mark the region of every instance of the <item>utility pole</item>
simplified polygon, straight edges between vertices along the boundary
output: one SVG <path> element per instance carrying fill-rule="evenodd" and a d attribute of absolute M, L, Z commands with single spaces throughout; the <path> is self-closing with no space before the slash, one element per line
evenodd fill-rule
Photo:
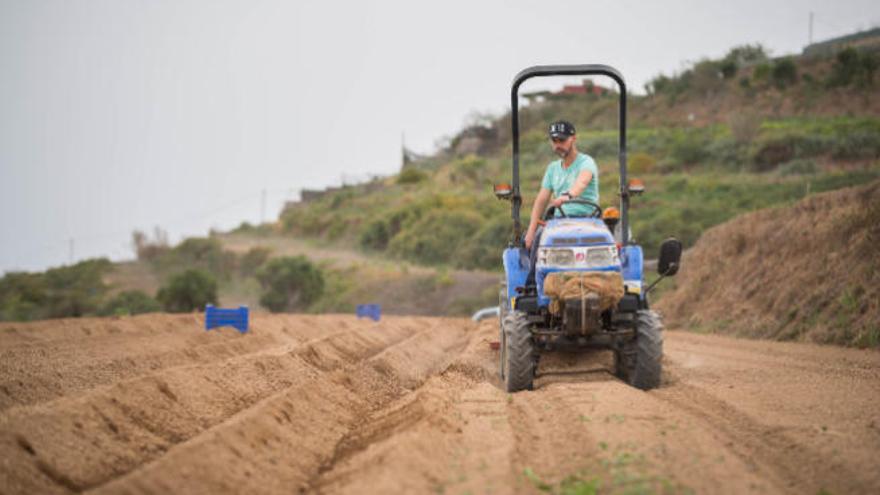
<path fill-rule="evenodd" d="M 814 13 L 811 11 L 809 14 L 809 26 L 808 33 L 809 31 L 808 40 L 808 46 L 813 44 L 813 29 Z"/>
<path fill-rule="evenodd" d="M 266 199 L 266 189 L 263 189 L 261 193 L 261 202 L 260 221 L 260 225 L 264 224 L 265 219 Z"/>
<path fill-rule="evenodd" d="M 69 264 L 72 265 L 74 260 L 74 238 L 71 237 L 69 240 Z"/>

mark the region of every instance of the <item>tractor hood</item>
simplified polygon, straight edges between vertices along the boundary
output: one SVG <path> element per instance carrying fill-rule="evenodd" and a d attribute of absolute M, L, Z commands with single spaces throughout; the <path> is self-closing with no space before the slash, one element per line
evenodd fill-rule
<path fill-rule="evenodd" d="M 589 218 L 564 218 L 549 220 L 544 228 L 540 243 L 541 247 L 585 246 L 590 245 L 614 244 L 614 240 L 609 230 L 601 219 Z"/>

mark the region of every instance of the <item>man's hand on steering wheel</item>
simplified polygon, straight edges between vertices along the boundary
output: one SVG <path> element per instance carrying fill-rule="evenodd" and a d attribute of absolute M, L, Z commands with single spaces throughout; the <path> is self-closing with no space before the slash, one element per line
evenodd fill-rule
<path fill-rule="evenodd" d="M 571 199 L 570 196 L 565 195 L 561 195 L 553 200 L 550 205 L 550 206 L 558 208 L 558 207 L 567 202 Z"/>
<path fill-rule="evenodd" d="M 568 203 L 573 204 L 581 204 L 589 206 L 593 208 L 593 210 L 589 217 L 596 218 L 601 218 L 602 210 L 600 206 L 594 202 L 577 197 L 578 198 L 572 198 L 567 193 L 563 193 L 551 203 L 545 211 L 542 217 L 546 221 L 553 215 L 552 211 L 554 210 L 559 212 L 560 216 L 565 218 L 569 216 L 564 211 L 563 205 Z"/>

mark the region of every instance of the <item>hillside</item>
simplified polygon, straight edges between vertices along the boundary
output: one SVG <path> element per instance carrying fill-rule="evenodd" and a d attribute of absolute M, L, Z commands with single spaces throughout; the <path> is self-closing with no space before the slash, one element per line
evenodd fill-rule
<path fill-rule="evenodd" d="M 814 195 L 789 207 L 771 208 L 742 216 L 706 231 L 684 260 L 673 290 L 667 291 L 658 304 L 668 325 L 700 331 L 763 338 L 876 347 L 880 344 L 880 187 L 880 180 L 869 185 Z"/>
<path fill-rule="evenodd" d="M 673 76 L 659 76 L 649 84 L 647 96 L 630 96 L 629 173 L 645 180 L 649 193 L 633 202 L 633 233 L 652 258 L 662 239 L 674 234 L 690 247 L 706 229 L 746 212 L 796 201 L 810 194 L 869 182 L 880 175 L 880 85 L 873 80 L 877 55 L 872 52 L 843 51 L 828 57 L 787 57 L 770 59 L 759 46 L 737 47 L 721 60 L 704 60 Z M 275 228 L 288 235 L 316 238 L 422 264 L 499 270 L 498 254 L 510 237 L 509 206 L 491 196 L 491 183 L 510 181 L 510 115 L 491 118 L 485 115 L 462 130 L 437 154 L 408 162 L 400 174 L 382 182 L 338 189 L 287 207 Z M 527 214 L 546 164 L 555 158 L 546 143 L 545 127 L 552 119 L 567 118 L 579 128 L 578 148 L 596 158 L 600 169 L 600 194 L 603 207 L 616 202 L 617 174 L 616 93 L 609 91 L 576 95 L 551 93 L 533 96 L 521 112 L 522 142 L 522 187 Z"/>

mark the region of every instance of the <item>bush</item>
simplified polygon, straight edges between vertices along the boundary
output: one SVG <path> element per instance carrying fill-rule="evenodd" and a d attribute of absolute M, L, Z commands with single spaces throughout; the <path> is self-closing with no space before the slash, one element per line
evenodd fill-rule
<path fill-rule="evenodd" d="M 793 84 L 797 81 L 797 67 L 791 58 L 786 57 L 775 61 L 771 70 L 770 78 L 775 87 L 779 89 L 783 89 Z"/>
<path fill-rule="evenodd" d="M 498 270 L 502 267 L 501 260 L 502 251 L 512 237 L 512 222 L 508 214 L 485 222 L 475 234 L 462 242 L 455 255 L 455 266 L 468 269 Z"/>
<path fill-rule="evenodd" d="M 103 280 L 105 274 L 113 269 L 111 262 L 105 258 L 87 260 L 68 266 L 53 268 L 41 274 L 33 274 L 18 272 L 6 274 L 0 281 L 0 320 L 26 321 L 47 318 L 78 317 L 96 313 L 107 288 Z"/>
<path fill-rule="evenodd" d="M 263 264 L 267 261 L 271 253 L 271 249 L 259 246 L 256 246 L 249 249 L 241 258 L 239 262 L 239 271 L 242 276 L 247 277 L 253 276 L 262 264 Z"/>
<path fill-rule="evenodd" d="M 362 248 L 376 250 L 380 251 L 386 249 L 391 236 L 388 223 L 382 218 L 378 218 L 369 222 L 362 230 L 359 239 L 359 244 Z"/>
<path fill-rule="evenodd" d="M 103 276 L 113 268 L 111 262 L 105 258 L 100 258 L 82 261 L 74 265 L 55 268 L 46 271 L 44 275 L 45 283 L 48 290 L 47 306 L 48 316 L 53 318 L 68 317 L 77 317 L 96 312 L 107 287 L 103 280 Z"/>
<path fill-rule="evenodd" d="M 469 155 L 456 160 L 450 165 L 453 171 L 452 178 L 453 182 L 458 182 L 462 180 L 466 181 L 475 182 L 479 180 L 486 167 L 486 160 L 473 155 Z"/>
<path fill-rule="evenodd" d="M 201 310 L 208 304 L 217 304 L 217 283 L 214 277 L 208 272 L 198 269 L 191 269 L 172 277 L 169 283 L 158 291 L 157 298 L 166 311 L 175 313 L 190 312 L 196 309 Z"/>
<path fill-rule="evenodd" d="M 759 85 L 769 80 L 772 69 L 771 64 L 763 62 L 755 66 L 753 71 L 752 76 L 753 81 Z"/>
<path fill-rule="evenodd" d="M 325 282 L 322 272 L 306 258 L 302 256 L 286 257 L 273 259 L 258 271 L 257 276 L 263 289 L 263 293 L 260 299 L 260 304 L 273 312 L 292 311 L 305 308 L 322 296 Z"/>
<path fill-rule="evenodd" d="M 443 209 L 431 211 L 407 228 L 403 230 L 390 241 L 389 248 L 393 253 L 414 261 L 431 265 L 446 263 L 453 261 L 453 256 L 459 246 L 480 228 L 481 220 L 477 214 L 469 211 Z"/>
<path fill-rule="evenodd" d="M 142 291 L 138 290 L 122 291 L 104 304 L 99 312 L 100 316 L 109 316 L 114 315 L 118 316 L 129 315 L 134 315 L 146 313 L 157 312 L 161 310 L 159 302 Z"/>
<path fill-rule="evenodd" d="M 396 182 L 403 185 L 414 184 L 421 182 L 427 179 L 427 175 L 423 172 L 415 168 L 410 167 L 405 169 L 401 171 L 397 178 Z"/>
<path fill-rule="evenodd" d="M 852 47 L 849 47 L 837 53 L 827 80 L 827 84 L 831 87 L 846 86 L 852 84 L 862 88 L 872 86 L 874 73 L 878 66 L 878 62 L 874 53 L 860 51 Z"/>
<path fill-rule="evenodd" d="M 45 317 L 45 305 L 48 299 L 48 291 L 44 278 L 41 274 L 34 274 L 22 272 L 11 272 L 0 278 L 0 321 L 30 321 Z"/>

